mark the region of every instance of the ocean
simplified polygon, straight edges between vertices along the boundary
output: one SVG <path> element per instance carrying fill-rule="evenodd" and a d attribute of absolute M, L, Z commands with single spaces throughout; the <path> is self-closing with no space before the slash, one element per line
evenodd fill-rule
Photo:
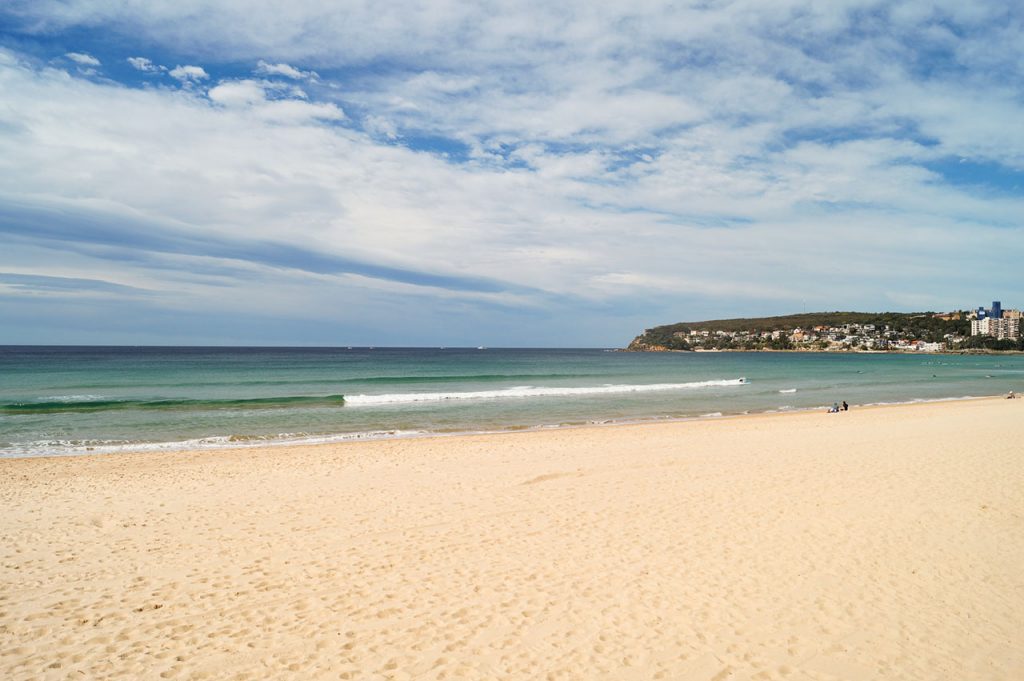
<path fill-rule="evenodd" d="M 920 355 L 805 353 L 629 353 L 598 349 L 104 347 L 32 347 L 0 346 L 0 457 L 227 447 L 280 443 L 337 441 L 414 435 L 513 430 L 826 408 L 836 401 L 859 405 L 951 399 L 1024 391 L 1024 355 Z"/>

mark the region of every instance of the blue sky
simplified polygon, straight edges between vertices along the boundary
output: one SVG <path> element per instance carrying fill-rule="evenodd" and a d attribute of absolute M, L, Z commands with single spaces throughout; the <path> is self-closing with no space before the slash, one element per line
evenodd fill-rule
<path fill-rule="evenodd" d="M 1011 308 L 1024 306 L 1024 13 L 1017 3 L 809 1 L 657 2 L 352 3 L 170 0 L 8 0 L 0 12 L 0 343 L 622 346 L 645 327 L 674 321 L 824 310 L 941 310 L 974 307 L 998 299 Z"/>

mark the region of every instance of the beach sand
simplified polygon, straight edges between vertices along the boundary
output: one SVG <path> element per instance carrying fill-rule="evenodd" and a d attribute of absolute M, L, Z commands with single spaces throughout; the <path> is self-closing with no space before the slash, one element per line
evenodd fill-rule
<path fill-rule="evenodd" d="M 0 678 L 573 679 L 791 680 L 880 679 L 1024 679 L 1024 400 L 987 399 L 933 404 L 666 423 L 294 447 L 0 461 Z"/>

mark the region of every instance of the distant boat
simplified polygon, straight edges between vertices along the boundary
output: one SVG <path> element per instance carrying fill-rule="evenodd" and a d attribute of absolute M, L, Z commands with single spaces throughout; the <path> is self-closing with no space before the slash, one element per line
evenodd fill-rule
<path fill-rule="evenodd" d="M 483 346 L 479 346 L 478 345 L 477 350 L 484 350 L 487 349 Z"/>

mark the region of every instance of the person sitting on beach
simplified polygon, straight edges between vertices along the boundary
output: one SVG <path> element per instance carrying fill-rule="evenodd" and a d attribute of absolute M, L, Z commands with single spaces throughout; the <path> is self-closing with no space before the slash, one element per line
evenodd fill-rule
<path fill-rule="evenodd" d="M 849 406 L 847 402 L 844 400 L 842 403 L 842 409 L 843 411 L 847 411 L 849 410 Z"/>
<path fill-rule="evenodd" d="M 1013 391 L 1012 390 L 1008 392 L 1007 399 L 1015 399 L 1016 397 Z"/>
<path fill-rule="evenodd" d="M 840 410 L 838 402 L 834 402 L 833 406 L 830 408 L 828 413 L 838 413 Z"/>

